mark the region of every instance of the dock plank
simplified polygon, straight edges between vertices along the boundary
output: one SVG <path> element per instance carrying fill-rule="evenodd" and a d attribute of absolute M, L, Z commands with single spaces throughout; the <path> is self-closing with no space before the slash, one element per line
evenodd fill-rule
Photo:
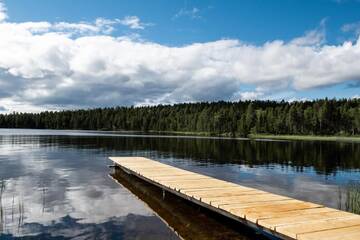
<path fill-rule="evenodd" d="M 193 172 L 141 157 L 111 157 L 110 159 L 126 171 L 179 196 L 215 211 L 223 215 L 239 221 L 259 230 L 283 239 L 316 240 L 360 239 L 360 215 L 350 213 L 331 208 L 328 208 L 318 204 L 307 202 L 240 185 Z"/>
<path fill-rule="evenodd" d="M 189 180 L 206 179 L 212 179 L 206 176 L 190 175 L 182 175 L 178 176 L 174 175 L 176 176 L 162 176 L 152 177 L 152 179 L 160 181 L 174 181 Z"/>
<path fill-rule="evenodd" d="M 258 221 L 259 225 L 273 229 L 274 229 L 280 226 L 288 225 L 296 223 L 300 223 L 307 222 L 314 220 L 323 220 L 341 218 L 342 218 L 354 215 L 353 214 L 347 213 L 340 211 L 335 211 L 331 212 L 327 212 L 319 213 L 308 215 L 288 216 L 286 217 L 277 217 L 269 219 L 262 219 Z"/>
<path fill-rule="evenodd" d="M 240 200 L 238 199 L 240 198 L 248 197 L 256 195 L 261 195 L 263 196 L 268 194 L 265 192 L 258 191 L 254 190 L 241 190 L 243 191 L 229 192 L 223 191 L 222 195 L 221 192 L 219 193 L 208 194 L 204 193 L 203 194 L 195 193 L 196 196 L 200 196 L 204 200 L 212 202 L 224 201 L 232 199 Z M 219 205 L 223 205 L 223 203 L 219 203 Z"/>
<path fill-rule="evenodd" d="M 317 240 L 321 239 L 334 240 L 355 240 L 360 239 L 360 226 L 352 226 L 348 227 L 345 227 L 333 229 L 329 230 L 312 232 L 313 233 L 299 234 L 296 239 L 303 240 Z"/>
<path fill-rule="evenodd" d="M 261 202 L 269 202 L 279 200 L 288 200 L 291 198 L 273 194 L 261 192 L 256 193 L 250 192 L 250 194 L 245 194 L 241 196 L 220 197 L 218 198 L 214 197 L 210 198 L 202 198 L 205 200 L 209 201 L 213 205 L 224 205 L 229 204 L 227 205 L 234 204 L 242 203 Z"/>
<path fill-rule="evenodd" d="M 347 217 L 349 218 L 333 219 L 327 220 L 313 221 L 313 220 L 305 223 L 289 225 L 281 226 L 276 228 L 276 231 L 294 238 L 298 238 L 299 235 L 303 235 L 307 233 L 312 233 L 327 230 L 337 229 L 346 227 L 359 226 L 360 226 L 360 219 L 357 217 Z"/>
<path fill-rule="evenodd" d="M 248 208 L 252 209 L 256 209 L 260 207 L 267 207 L 265 206 L 273 207 L 277 207 L 277 205 L 280 205 L 292 203 L 298 203 L 298 201 L 294 199 L 282 199 L 280 200 L 275 200 L 267 203 L 261 202 L 243 203 L 223 204 L 219 205 L 219 208 L 232 213 L 237 214 L 238 211 L 243 211 L 240 209 Z"/>
<path fill-rule="evenodd" d="M 261 226 L 266 227 L 274 231 L 273 225 L 271 221 L 273 219 L 262 220 L 259 223 L 257 215 L 258 213 L 271 214 L 290 211 L 296 210 L 307 209 L 317 208 L 318 206 L 314 204 L 305 202 L 301 202 L 294 200 L 280 200 L 276 203 L 268 202 L 264 202 L 264 205 L 258 204 L 260 205 L 254 206 L 255 205 L 248 207 L 231 209 L 230 212 L 236 215 L 240 215 L 247 219 L 259 224 Z"/>
<path fill-rule="evenodd" d="M 251 214 L 259 220 L 257 221 L 271 218 L 276 218 L 294 216 L 305 215 L 317 213 L 330 212 L 338 211 L 338 210 L 330 208 L 324 207 L 317 207 L 315 208 L 309 208 L 305 209 L 293 210 L 282 212 L 276 212 L 272 213 L 266 212 L 253 213 Z"/>

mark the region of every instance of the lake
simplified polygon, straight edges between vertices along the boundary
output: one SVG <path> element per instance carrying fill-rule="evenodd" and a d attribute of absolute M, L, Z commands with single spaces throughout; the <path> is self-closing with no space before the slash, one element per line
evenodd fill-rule
<path fill-rule="evenodd" d="M 280 141 L 149 135 L 130 133 L 83 131 L 30 130 L 22 129 L 0 129 L 0 239 L 13 239 L 25 237 L 29 239 L 216 239 L 259 239 L 263 238 L 248 229 L 199 208 L 170 195 L 162 198 L 160 190 L 125 174 L 114 172 L 109 166 L 108 156 L 143 156 L 185 169 L 263 190 L 350 211 L 347 204 L 347 195 L 349 187 L 360 181 L 360 143 L 342 142 Z"/>

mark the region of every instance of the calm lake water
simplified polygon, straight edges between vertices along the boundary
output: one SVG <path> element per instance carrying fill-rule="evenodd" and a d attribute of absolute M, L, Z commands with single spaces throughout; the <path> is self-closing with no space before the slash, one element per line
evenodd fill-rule
<path fill-rule="evenodd" d="M 360 143 L 292 141 L 262 141 L 141 135 L 83 131 L 18 130 L 0 129 L 0 239 L 24 238 L 29 239 L 179 239 L 179 235 L 186 239 L 261 239 L 256 233 L 205 211 L 171 196 L 163 199 L 158 189 L 121 173 L 114 173 L 109 167 L 108 156 L 145 156 L 172 165 L 244 185 L 325 205 L 331 207 L 345 209 L 347 185 L 360 180 Z"/>

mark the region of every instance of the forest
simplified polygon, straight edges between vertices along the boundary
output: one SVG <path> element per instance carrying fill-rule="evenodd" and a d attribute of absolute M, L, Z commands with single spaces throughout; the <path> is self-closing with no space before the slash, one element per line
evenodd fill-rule
<path fill-rule="evenodd" d="M 98 108 L 81 110 L 47 111 L 39 113 L 22 113 L 16 112 L 0 115 L 0 128 L 64 129 L 133 131 L 152 132 L 177 132 L 221 136 L 246 136 L 250 134 L 269 134 L 316 135 L 331 135 L 356 136 L 360 135 L 360 99 L 317 99 L 319 100 L 290 102 L 284 101 L 250 101 L 228 102 L 223 101 L 215 102 L 186 103 L 170 105 L 159 105 L 155 106 Z"/>

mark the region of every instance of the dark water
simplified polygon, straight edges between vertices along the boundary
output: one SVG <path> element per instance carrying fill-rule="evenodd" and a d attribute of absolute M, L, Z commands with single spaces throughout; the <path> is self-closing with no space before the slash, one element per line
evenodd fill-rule
<path fill-rule="evenodd" d="M 120 173 L 114 173 L 106 166 L 112 163 L 106 157 L 111 156 L 125 156 L 129 155 L 144 156 L 187 169 L 245 185 L 341 209 L 346 207 L 346 186 L 351 182 L 360 181 L 360 143 L 286 141 L 258 141 L 196 138 L 124 135 L 99 132 L 18 130 L 4 130 L 0 131 L 0 239 L 24 238 L 31 239 L 179 239 L 178 234 L 185 239 L 217 239 L 222 232 L 221 239 L 257 239 L 261 237 L 247 229 L 206 212 L 171 196 L 163 199 L 157 190 L 141 182 L 127 178 Z"/>

